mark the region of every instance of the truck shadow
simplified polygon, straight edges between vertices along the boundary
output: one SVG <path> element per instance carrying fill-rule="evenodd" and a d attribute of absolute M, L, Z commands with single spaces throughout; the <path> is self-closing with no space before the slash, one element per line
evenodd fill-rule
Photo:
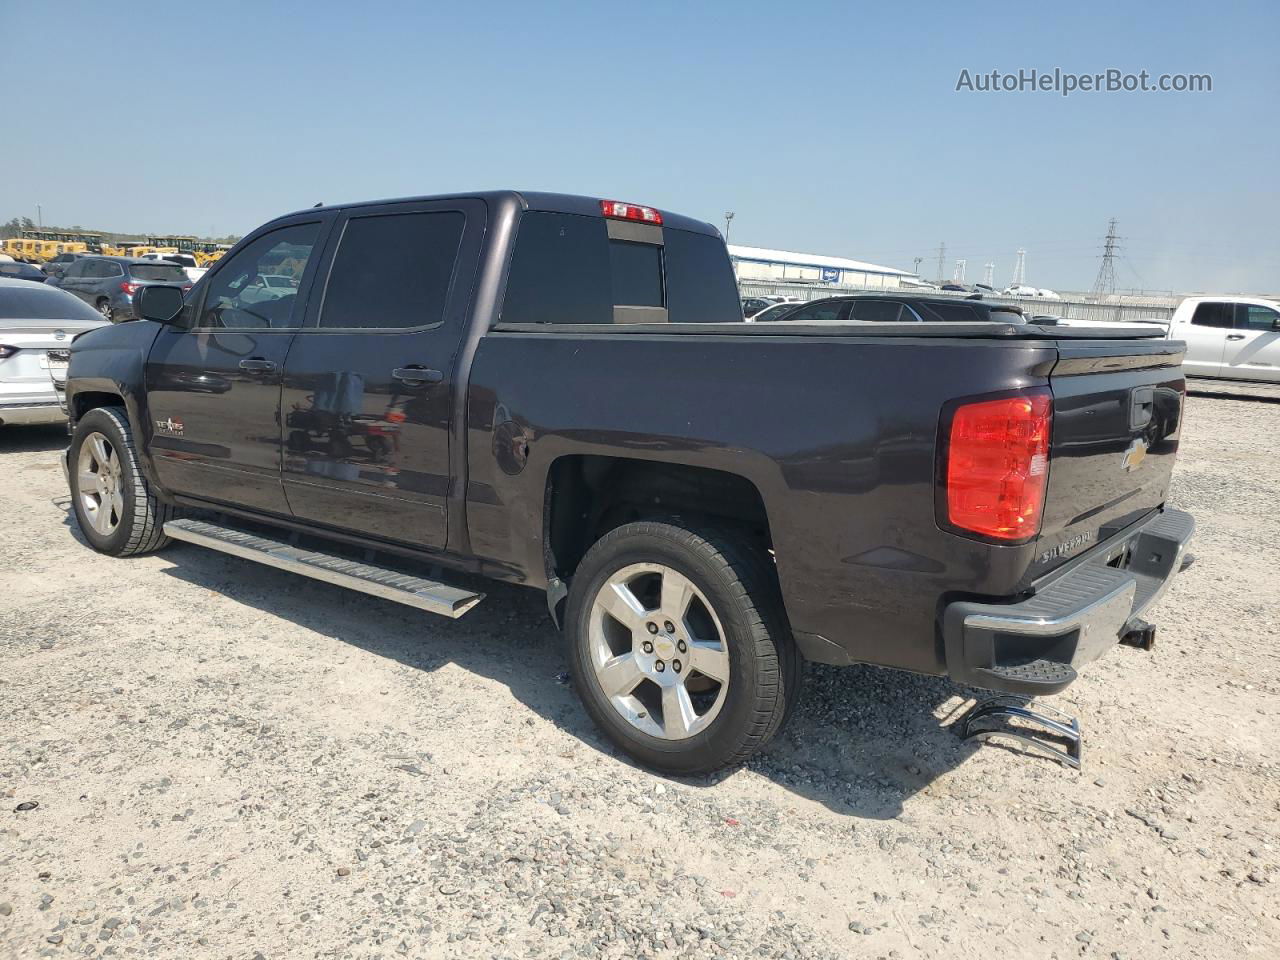
<path fill-rule="evenodd" d="M 49 451 L 60 451 L 70 445 L 65 423 L 47 425 L 13 425 L 0 427 L 0 454 Z"/>
<path fill-rule="evenodd" d="M 457 622 L 408 611 L 403 606 L 185 544 L 173 544 L 162 556 L 174 565 L 163 570 L 169 576 L 219 593 L 270 615 L 421 671 L 434 671 L 449 663 L 506 685 L 520 702 L 595 750 L 634 766 L 593 727 L 568 681 L 563 641 L 549 620 L 540 591 L 455 576 L 452 581 L 488 592 L 487 600 Z M 804 695 L 786 730 L 748 765 L 750 770 L 795 793 L 845 816 L 880 820 L 898 817 L 906 800 L 961 764 L 978 747 L 960 740 L 950 727 L 968 705 L 970 693 L 941 678 L 917 676 L 873 667 L 829 668 L 810 664 Z M 693 786 L 712 787 L 735 772 L 731 770 L 715 775 L 676 779 Z"/>

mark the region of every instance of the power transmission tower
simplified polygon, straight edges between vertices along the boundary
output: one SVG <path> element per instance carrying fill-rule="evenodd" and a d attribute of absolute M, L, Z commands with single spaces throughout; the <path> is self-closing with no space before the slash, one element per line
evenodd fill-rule
<path fill-rule="evenodd" d="M 1014 287 L 1023 285 L 1025 281 L 1025 249 L 1021 248 L 1017 250 L 1015 267 L 1013 274 L 1013 278 L 1010 285 Z"/>
<path fill-rule="evenodd" d="M 989 287 L 994 287 L 994 263 L 989 262 L 984 265 L 984 278 L 983 283 Z"/>
<path fill-rule="evenodd" d="M 943 276 L 944 264 L 946 253 L 946 246 L 944 241 L 938 248 L 937 261 L 937 281 L 940 285 L 943 281 Z"/>
<path fill-rule="evenodd" d="M 953 282 L 962 284 L 965 280 L 966 259 L 956 259 L 953 275 Z"/>
<path fill-rule="evenodd" d="M 1118 242 L 1121 238 L 1116 235 L 1117 219 L 1112 217 L 1109 221 L 1108 232 L 1105 238 L 1101 264 L 1098 274 L 1093 286 L 1092 292 L 1098 294 L 1113 294 L 1115 290 L 1115 260 L 1120 250 Z"/>

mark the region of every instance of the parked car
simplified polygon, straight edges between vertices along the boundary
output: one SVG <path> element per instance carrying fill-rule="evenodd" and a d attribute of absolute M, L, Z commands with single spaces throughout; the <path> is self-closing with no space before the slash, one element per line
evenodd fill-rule
<path fill-rule="evenodd" d="M 188 279 L 193 283 L 197 281 L 207 272 L 207 268 L 200 266 L 194 255 L 181 253 L 171 254 L 164 254 L 152 252 L 142 254 L 141 259 L 175 263 L 182 267 Z"/>
<path fill-rule="evenodd" d="M 105 325 L 105 321 L 91 308 L 72 295 L 47 285 L 38 285 L 0 276 L 0 425 L 52 423 L 67 419 L 55 392 L 55 380 L 63 383 L 72 340 L 79 334 Z"/>
<path fill-rule="evenodd" d="M 0 263 L 0 278 L 44 283 L 47 279 L 47 275 L 36 265 L 20 261 Z"/>
<path fill-rule="evenodd" d="M 177 286 L 185 292 L 193 287 L 182 267 L 176 264 L 138 258 L 107 256 L 93 256 L 80 259 L 70 264 L 60 277 L 53 278 L 52 283 L 74 295 L 99 311 L 104 318 L 114 321 L 135 320 L 133 298 L 141 288 L 153 284 L 165 284 Z"/>
<path fill-rule="evenodd" d="M 986 303 L 980 300 L 958 300 L 954 298 L 904 292 L 886 293 L 858 294 L 820 299 L 801 304 L 789 304 L 789 309 L 771 319 L 789 323 L 833 323 L 864 322 L 895 323 L 943 322 L 976 323 L 995 322 L 1013 324 L 1026 324 L 1020 307 Z M 758 314 L 754 322 L 761 322 Z"/>
<path fill-rule="evenodd" d="M 82 252 L 71 252 L 59 254 L 44 264 L 45 273 L 49 277 L 60 277 L 71 264 L 80 259 L 94 256 L 94 254 Z"/>
<path fill-rule="evenodd" d="M 143 286 L 138 305 L 144 321 L 95 330 L 74 343 L 66 395 L 74 430 L 66 458 L 74 517 L 92 548 L 115 557 L 149 552 L 176 538 L 455 618 L 485 599 L 475 588 L 450 584 L 428 564 L 544 590 L 550 616 L 565 630 L 571 678 L 587 712 L 619 748 L 656 769 L 689 774 L 743 761 L 779 730 L 798 696 L 802 661 L 879 664 L 1014 694 L 1056 694 L 1118 642 L 1146 642 L 1148 610 L 1181 568 L 1194 521 L 1166 505 L 1184 395 L 1180 343 L 1022 324 L 939 322 L 928 299 L 854 298 L 848 310 L 928 311 L 911 323 L 744 324 L 729 256 L 715 226 L 642 205 L 543 193 L 494 192 L 308 209 L 264 224 L 213 267 L 186 302 L 175 287 Z M 242 298 L 258 276 L 285 274 L 298 278 L 296 293 L 265 302 Z M 231 513 L 241 521 L 182 516 L 191 507 Z M 976 319 L 994 305 L 947 301 Z"/>
<path fill-rule="evenodd" d="M 1223 379 L 1280 382 L 1280 303 L 1268 299 L 1234 296 L 1205 296 L 1187 298 L 1179 304 L 1167 326 L 1167 337 L 1186 343 L 1185 372 L 1192 376 Z"/>
<path fill-rule="evenodd" d="M 747 322 L 768 322 L 783 319 L 786 314 L 801 307 L 803 303 L 791 302 L 782 302 L 773 304 L 746 318 Z"/>

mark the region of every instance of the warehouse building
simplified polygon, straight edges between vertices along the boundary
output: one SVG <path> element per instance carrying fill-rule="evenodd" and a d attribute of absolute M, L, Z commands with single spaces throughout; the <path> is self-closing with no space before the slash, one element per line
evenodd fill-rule
<path fill-rule="evenodd" d="M 845 258 L 730 244 L 728 249 L 738 281 L 812 283 L 855 287 L 896 288 L 915 277 L 910 272 Z"/>

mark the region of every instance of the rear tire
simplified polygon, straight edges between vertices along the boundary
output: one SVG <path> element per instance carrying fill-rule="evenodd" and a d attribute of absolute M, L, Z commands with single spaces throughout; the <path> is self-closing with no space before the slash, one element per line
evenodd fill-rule
<path fill-rule="evenodd" d="M 68 455 L 68 466 L 73 507 L 80 529 L 92 547 L 99 552 L 118 557 L 139 555 L 160 549 L 170 542 L 163 532 L 163 524 L 178 515 L 176 508 L 163 503 L 152 494 L 138 462 L 131 429 L 125 411 L 118 407 L 103 407 L 90 410 L 77 423 Z"/>
<path fill-rule="evenodd" d="M 565 624 L 571 674 L 578 693 L 594 722 L 622 750 L 646 766 L 674 774 L 697 774 L 744 762 L 776 733 L 799 695 L 800 661 L 792 643 L 771 560 L 764 551 L 724 531 L 687 529 L 676 522 L 625 523 L 592 545 L 573 576 Z"/>

